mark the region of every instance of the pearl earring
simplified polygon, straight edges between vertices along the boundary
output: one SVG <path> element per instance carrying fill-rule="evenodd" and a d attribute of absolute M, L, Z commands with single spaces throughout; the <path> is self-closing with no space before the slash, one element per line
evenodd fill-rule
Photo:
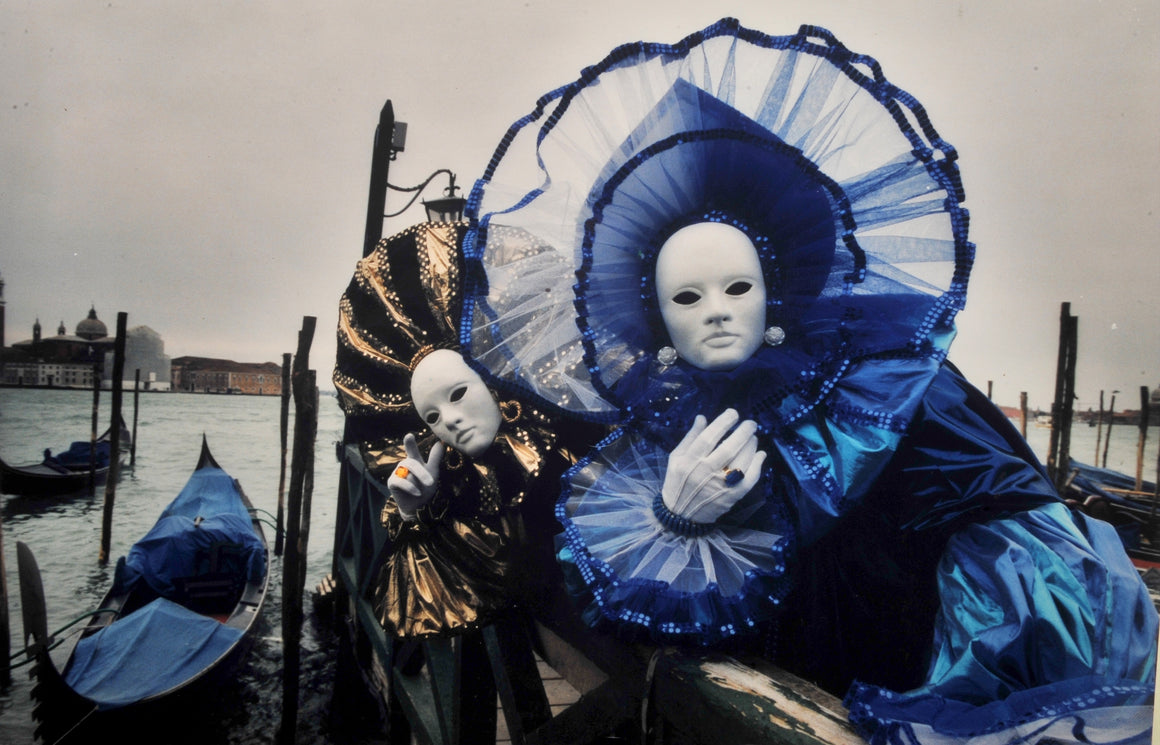
<path fill-rule="evenodd" d="M 657 359 L 660 364 L 666 366 L 673 365 L 676 361 L 678 356 L 677 351 L 674 347 L 666 345 L 660 348 L 657 353 Z"/>
<path fill-rule="evenodd" d="M 764 342 L 770 346 L 775 346 L 779 345 L 785 341 L 787 335 L 783 328 L 777 325 L 768 327 L 764 332 L 763 337 Z"/>

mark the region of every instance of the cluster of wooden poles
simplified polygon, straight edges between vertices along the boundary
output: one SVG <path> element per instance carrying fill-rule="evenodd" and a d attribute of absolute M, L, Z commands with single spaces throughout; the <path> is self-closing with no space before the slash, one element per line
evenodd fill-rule
<path fill-rule="evenodd" d="M 1075 365 L 1078 346 L 1078 318 L 1070 313 L 1070 304 L 1065 302 L 1061 307 L 1060 336 L 1055 392 L 1051 409 L 1051 431 L 1046 466 L 1061 494 L 1065 490 L 1073 474 L 1057 464 L 1067 464 L 1071 458 L 1070 435 L 1074 417 L 1075 385 Z M 1104 409 L 1105 391 L 1101 390 L 1099 396 L 1099 407 L 1096 417 L 1097 434 L 1094 458 L 1091 464 L 1096 467 L 1106 468 L 1114 416 L 1117 391 L 1113 391 L 1108 409 Z M 1150 416 L 1150 392 L 1147 386 L 1139 386 L 1140 408 L 1137 420 L 1138 433 L 1135 479 L 1135 492 L 1144 496 L 1144 462 Z M 1026 440 L 1029 417 L 1028 393 L 1020 392 L 1020 433 Z M 1160 457 L 1158 457 L 1156 483 L 1160 486 Z M 992 382 L 988 380 L 987 397 L 992 399 Z"/>
<path fill-rule="evenodd" d="M 1064 302 L 1061 306 L 1059 347 L 1054 399 L 1051 410 L 1051 433 L 1046 465 L 1049 473 L 1061 494 L 1065 492 L 1073 475 L 1070 468 L 1071 454 L 1070 437 L 1074 414 L 1076 361 L 1078 350 L 1078 318 L 1071 313 L 1070 303 Z M 1135 480 L 1135 491 L 1143 495 L 1144 460 L 1149 423 L 1150 397 L 1148 386 L 1139 386 L 1140 403 Z M 1108 445 L 1114 420 L 1115 397 L 1113 392 L 1105 437 L 1104 428 L 1103 390 L 1100 397 L 1096 451 L 1092 466 L 1106 467 Z M 1158 457 L 1156 487 L 1160 491 L 1160 457 Z M 1024 403 L 1024 426 L 1026 421 L 1024 393 L 1020 398 Z M 1160 494 L 1153 494 L 1154 498 L 1160 499 Z"/>
<path fill-rule="evenodd" d="M 298 338 L 298 347 L 291 364 L 291 354 L 283 354 L 283 376 L 281 422 L 282 461 L 279 488 L 275 555 L 283 555 L 282 608 L 281 620 L 283 644 L 283 681 L 281 722 L 276 737 L 277 745 L 292 745 L 296 740 L 299 699 L 301 631 L 314 472 L 314 459 L 319 395 L 315 370 L 308 369 L 308 360 L 316 323 L 316 317 L 305 316 Z M 295 405 L 294 434 L 283 554 L 283 498 L 287 445 L 288 406 L 291 389 Z"/>

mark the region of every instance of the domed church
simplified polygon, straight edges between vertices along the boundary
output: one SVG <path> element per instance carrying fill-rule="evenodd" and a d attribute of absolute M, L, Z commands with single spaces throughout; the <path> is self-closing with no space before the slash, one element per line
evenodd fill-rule
<path fill-rule="evenodd" d="M 77 323 L 73 334 L 68 334 L 64 321 L 60 322 L 55 336 L 44 337 L 39 319 L 34 323 L 32 338 L 14 344 L 4 351 L 3 385 L 21 386 L 92 388 L 94 368 L 102 374 L 102 387 L 111 388 L 112 359 L 115 336 L 109 336 L 107 325 L 99 319 L 94 304 L 86 317 Z M 138 326 L 127 330 L 125 356 L 126 387 L 133 387 L 136 370 L 140 370 L 144 389 L 169 390 L 171 386 L 170 375 L 170 358 L 163 353 L 164 344 L 157 332 L 146 326 Z"/>
<path fill-rule="evenodd" d="M 93 306 L 90 310 L 88 316 L 77 324 L 75 332 L 75 336 L 88 340 L 94 340 L 103 339 L 108 336 L 107 328 L 105 323 L 100 321 Z M 61 327 L 63 330 L 63 321 Z"/>

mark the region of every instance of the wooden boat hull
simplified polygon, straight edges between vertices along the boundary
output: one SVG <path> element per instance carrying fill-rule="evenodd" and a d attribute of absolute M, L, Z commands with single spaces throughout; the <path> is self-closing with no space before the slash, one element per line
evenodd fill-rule
<path fill-rule="evenodd" d="M 0 490 L 7 495 L 29 497 L 53 497 L 69 495 L 87 491 L 91 483 L 93 487 L 105 484 L 111 469 L 109 465 L 98 466 L 91 474 L 87 463 L 71 464 L 67 467 L 59 463 L 54 465 L 44 462 L 25 465 L 12 465 L 0 458 Z M 125 455 L 130 446 L 131 437 L 126 427 L 122 421 L 120 437 L 120 466 L 125 467 Z M 97 443 L 107 443 L 110 438 L 110 431 L 106 431 L 97 439 Z"/>
<path fill-rule="evenodd" d="M 1156 488 L 1155 483 L 1143 482 L 1141 490 L 1135 491 L 1135 479 L 1111 470 L 1080 463 L 1072 459 L 1069 464 L 1069 478 L 1063 494 L 1069 502 L 1086 513 L 1112 524 L 1124 539 L 1126 552 L 1139 569 L 1160 568 L 1160 512 L 1155 498 Z"/>
<path fill-rule="evenodd" d="M 264 532 L 246 495 L 237 487 L 237 494 L 250 517 L 251 529 L 264 554 L 260 579 L 251 571 L 245 576 L 208 573 L 174 586 L 180 590 L 173 600 L 158 595 L 149 583 L 115 581 L 77 640 L 63 669 L 58 669 L 49 651 L 50 638 L 36 639 L 33 696 L 37 738 L 45 742 L 96 742 L 102 734 L 121 738 L 126 731 L 142 732 L 146 740 L 175 742 L 216 741 L 213 729 L 220 726 L 219 706 L 235 689 L 231 685 L 252 646 L 269 579 L 269 551 Z M 210 627 L 224 642 L 205 645 L 215 651 L 197 658 L 196 666 L 187 665 L 159 689 L 137 698 L 129 692 L 124 700 L 109 697 L 105 688 L 98 700 L 79 692 L 70 680 L 70 669 L 75 665 L 82 671 L 90 660 L 80 651 L 87 640 L 101 639 L 100 643 L 88 646 L 103 653 L 108 636 L 94 637 L 121 623 L 123 629 L 137 623 L 144 631 L 130 635 L 136 639 L 162 639 L 146 643 L 146 649 L 129 648 L 131 660 L 155 656 L 164 661 L 170 649 L 201 647 L 204 641 L 176 635 L 164 616 L 152 614 L 173 609 L 185 616 L 196 617 L 200 628 Z M 22 599 L 26 596 L 25 585 L 40 582 L 30 550 L 18 543 Z M 197 473 L 207 462 L 218 468 L 204 443 Z M 127 571 L 124 557 L 117 564 L 118 579 Z M 152 669 L 147 669 L 138 679 L 153 681 Z M 27 603 L 25 628 L 37 628 L 36 622 L 28 619 Z M 43 629 L 35 635 L 47 637 Z"/>
<path fill-rule="evenodd" d="M 75 471 L 63 472 L 57 471 L 43 464 L 36 464 L 25 466 L 13 466 L 0 459 L 0 485 L 4 493 L 15 496 L 36 497 L 61 496 L 77 493 L 87 490 L 90 484 L 90 475 L 88 471 Z M 102 485 L 106 482 L 110 468 L 106 466 L 95 470 L 92 475 L 92 485 L 97 486 Z"/>

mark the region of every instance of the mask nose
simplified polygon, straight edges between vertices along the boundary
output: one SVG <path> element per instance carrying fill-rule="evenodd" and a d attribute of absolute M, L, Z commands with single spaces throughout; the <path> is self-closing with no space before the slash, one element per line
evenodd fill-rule
<path fill-rule="evenodd" d="M 731 320 L 731 314 L 723 298 L 715 294 L 705 298 L 705 325 L 718 325 L 726 321 Z"/>
<path fill-rule="evenodd" d="M 441 411 L 441 415 L 443 418 L 445 426 L 449 431 L 456 431 L 462 423 L 463 419 L 462 413 L 454 409 Z"/>

